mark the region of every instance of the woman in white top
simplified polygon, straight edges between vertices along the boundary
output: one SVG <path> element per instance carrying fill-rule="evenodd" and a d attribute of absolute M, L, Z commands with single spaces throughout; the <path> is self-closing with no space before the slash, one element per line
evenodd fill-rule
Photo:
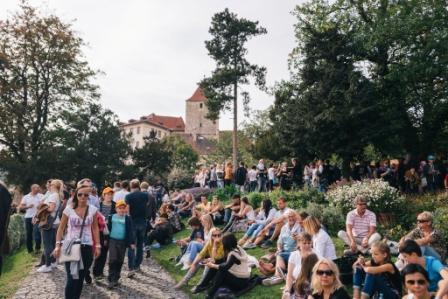
<path fill-rule="evenodd" d="M 67 274 L 67 279 L 65 289 L 65 298 L 80 298 L 85 276 L 93 261 L 94 256 L 99 257 L 101 250 L 98 222 L 96 215 L 97 211 L 96 207 L 88 204 L 89 195 L 91 191 L 91 185 L 81 185 L 76 191 L 72 205 L 68 205 L 64 210 L 58 230 L 56 238 L 56 247 L 53 254 L 57 258 L 61 255 L 62 239 L 65 230 L 67 231 L 64 242 L 69 242 L 75 240 L 80 240 L 81 244 L 81 261 L 77 262 L 66 262 L 65 267 Z M 84 227 L 82 227 L 84 217 Z"/>
<path fill-rule="evenodd" d="M 44 253 L 45 265 L 42 265 L 37 271 L 41 273 L 45 273 L 50 272 L 56 267 L 56 262 L 54 258 L 51 254 L 55 247 L 56 230 L 60 220 L 58 215 L 61 204 L 64 197 L 63 192 L 63 182 L 60 180 L 52 180 L 50 184 L 50 188 L 49 193 L 45 197 L 42 203 L 43 204 L 48 206 L 47 211 L 51 213 L 48 217 L 48 223 L 52 225 L 47 229 L 41 228 L 41 232 L 44 248 Z"/>
<path fill-rule="evenodd" d="M 313 216 L 308 216 L 303 222 L 303 226 L 305 231 L 312 236 L 313 245 L 313 249 L 316 254 L 320 257 L 325 258 L 330 260 L 334 260 L 337 258 L 334 244 L 331 239 L 327 232 L 321 228 L 321 224 L 319 220 Z"/>
<path fill-rule="evenodd" d="M 244 248 L 254 248 L 257 246 L 253 242 L 265 225 L 269 222 L 274 218 L 276 211 L 275 207 L 273 209 L 272 203 L 270 199 L 266 199 L 262 201 L 261 209 L 260 207 L 259 211 L 254 220 L 248 221 L 248 223 L 250 226 L 243 237 L 239 240 L 238 244 Z"/>
<path fill-rule="evenodd" d="M 229 223 L 224 227 L 223 232 L 229 231 L 233 232 L 246 231 L 250 222 L 251 223 L 256 220 L 255 219 L 255 212 L 252 206 L 251 206 L 247 197 L 242 197 L 241 202 L 240 209 L 238 213 L 234 213 L 233 221 L 229 221 Z"/>

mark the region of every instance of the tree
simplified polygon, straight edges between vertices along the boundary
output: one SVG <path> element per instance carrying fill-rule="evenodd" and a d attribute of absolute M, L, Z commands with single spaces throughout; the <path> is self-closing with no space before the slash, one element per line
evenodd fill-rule
<path fill-rule="evenodd" d="M 199 159 L 199 157 L 195 150 L 187 143 L 181 138 L 178 136 L 174 135 L 166 138 L 166 142 L 167 146 L 171 153 L 172 160 L 171 162 L 171 166 L 178 169 L 184 170 L 188 172 L 192 172 L 196 169 L 196 165 Z"/>
<path fill-rule="evenodd" d="M 137 169 L 138 176 L 140 179 L 151 180 L 158 180 L 166 177 L 170 168 L 172 161 L 172 153 L 167 145 L 166 140 L 161 140 L 152 135 L 144 138 L 145 141 L 142 147 L 134 150 L 132 157 L 134 164 Z"/>
<path fill-rule="evenodd" d="M 223 163 L 229 160 L 232 156 L 232 138 L 233 132 L 225 131 L 221 132 L 219 140 L 215 141 L 214 150 L 207 155 L 207 161 L 211 163 Z M 237 154 L 241 161 L 243 161 L 248 164 L 252 164 L 256 162 L 250 151 L 251 146 L 252 142 L 242 131 L 238 131 L 238 135 L 239 143 Z"/>
<path fill-rule="evenodd" d="M 0 22 L 0 143 L 3 147 L 1 156 L 4 160 L 0 163 L 4 166 L 6 161 L 8 172 L 19 170 L 22 175 L 12 182 L 19 185 L 29 185 L 33 180 L 35 168 L 42 147 L 46 141 L 45 137 L 49 128 L 57 123 L 61 111 L 73 109 L 84 102 L 98 99 L 97 85 L 91 84 L 91 80 L 97 73 L 90 69 L 82 54 L 81 49 L 84 43 L 74 32 L 71 24 L 62 22 L 59 18 L 53 15 L 45 16 L 40 15 L 38 11 L 23 1 L 20 6 L 21 10 L 4 21 Z"/>
<path fill-rule="evenodd" d="M 203 89 L 207 99 L 206 104 L 209 111 L 208 116 L 211 119 L 217 119 L 221 110 L 229 110 L 233 104 L 232 160 L 235 166 L 237 162 L 238 138 L 237 132 L 238 118 L 237 110 L 239 86 L 249 84 L 249 78 L 253 77 L 257 86 L 263 88 L 265 84 L 265 78 L 266 68 L 249 63 L 246 58 L 247 50 L 244 44 L 251 38 L 263 34 L 267 32 L 265 28 L 258 26 L 258 21 L 254 22 L 243 18 L 238 18 L 236 14 L 232 13 L 227 8 L 222 12 L 218 13 L 213 16 L 211 26 L 208 31 L 212 35 L 212 39 L 205 42 L 206 47 L 210 56 L 216 61 L 216 67 L 211 76 L 203 79 L 199 84 Z M 249 99 L 249 94 L 243 91 L 241 94 L 243 98 L 243 103 L 247 106 Z"/>

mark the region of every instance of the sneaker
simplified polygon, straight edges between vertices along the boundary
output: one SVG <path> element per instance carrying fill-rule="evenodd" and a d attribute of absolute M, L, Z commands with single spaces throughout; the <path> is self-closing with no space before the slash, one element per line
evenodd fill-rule
<path fill-rule="evenodd" d="M 148 250 L 146 250 L 146 258 L 150 258 L 151 256 L 151 252 L 148 248 Z"/>
<path fill-rule="evenodd" d="M 90 275 L 86 275 L 84 279 L 86 284 L 88 285 L 92 284 L 92 277 Z"/>
<path fill-rule="evenodd" d="M 53 269 L 57 268 L 58 264 L 55 262 L 56 263 L 51 263 L 51 268 Z"/>
<path fill-rule="evenodd" d="M 111 289 L 118 286 L 119 283 L 117 282 L 109 282 L 107 287 L 109 288 L 107 289 Z"/>
<path fill-rule="evenodd" d="M 247 243 L 243 245 L 243 249 L 253 249 L 257 247 L 254 243 Z"/>
<path fill-rule="evenodd" d="M 40 263 L 38 264 L 37 264 L 33 267 L 38 268 L 39 268 L 45 265 L 45 264 Z"/>
<path fill-rule="evenodd" d="M 357 254 L 357 252 L 354 252 L 350 249 L 346 249 L 343 251 L 343 255 L 346 256 L 356 256 Z"/>
<path fill-rule="evenodd" d="M 202 285 L 197 285 L 192 288 L 191 289 L 192 294 L 196 294 L 201 292 L 209 288 L 205 285 L 206 286 Z"/>
<path fill-rule="evenodd" d="M 191 265 L 191 263 L 189 262 L 184 262 L 183 267 L 180 269 L 186 271 L 187 269 L 188 271 Z"/>
<path fill-rule="evenodd" d="M 99 281 L 103 279 L 104 279 L 104 275 L 100 274 L 101 275 L 95 276 L 94 277 L 95 282 Z"/>
<path fill-rule="evenodd" d="M 279 277 L 273 276 L 272 277 L 264 279 L 262 282 L 263 285 L 265 286 L 269 286 L 279 284 L 283 282 L 283 279 Z"/>
<path fill-rule="evenodd" d="M 283 279 L 284 280 L 286 279 L 286 275 L 284 271 L 284 270 L 279 267 L 276 267 L 276 270 L 279 275 L 279 277 Z"/>
<path fill-rule="evenodd" d="M 129 270 L 127 276 L 127 278 L 131 278 L 135 276 L 135 270 Z"/>
<path fill-rule="evenodd" d="M 270 240 L 268 240 L 264 242 L 261 246 L 261 247 L 265 249 L 270 247 L 273 246 L 273 242 Z"/>
<path fill-rule="evenodd" d="M 42 273 L 48 273 L 53 271 L 51 270 L 53 270 L 51 266 L 42 265 L 41 267 L 37 269 L 37 272 Z"/>

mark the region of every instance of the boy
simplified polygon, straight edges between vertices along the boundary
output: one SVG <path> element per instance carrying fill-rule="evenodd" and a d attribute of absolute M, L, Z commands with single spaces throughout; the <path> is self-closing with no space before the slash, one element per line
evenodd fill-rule
<path fill-rule="evenodd" d="M 127 206 L 124 200 L 118 200 L 115 206 L 117 214 L 109 215 L 107 223 L 110 234 L 109 235 L 109 275 L 108 279 L 110 288 L 117 286 L 127 247 L 135 248 L 135 237 L 133 232 L 132 221 L 130 217 L 126 214 Z"/>

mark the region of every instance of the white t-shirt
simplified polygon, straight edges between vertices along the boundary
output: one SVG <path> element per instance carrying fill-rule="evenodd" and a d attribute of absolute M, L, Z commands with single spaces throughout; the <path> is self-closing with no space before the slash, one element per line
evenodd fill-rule
<path fill-rule="evenodd" d="M 33 218 L 35 215 L 37 211 L 37 207 L 40 203 L 44 196 L 40 193 L 35 194 L 37 195 L 33 195 L 30 193 L 23 197 L 21 204 L 25 204 L 26 206 L 33 205 L 33 207 L 31 208 L 26 209 L 25 216 L 25 218 Z"/>
<path fill-rule="evenodd" d="M 275 169 L 272 167 L 268 169 L 268 179 L 271 180 L 275 180 Z"/>
<path fill-rule="evenodd" d="M 114 193 L 113 200 L 115 203 L 118 200 L 125 200 L 126 195 L 130 193 L 127 190 L 123 189 L 120 190 Z"/>
<path fill-rule="evenodd" d="M 301 269 L 302 258 L 301 251 L 299 250 L 294 250 L 290 255 L 288 262 L 294 264 L 294 268 L 292 273 L 294 281 L 297 279 L 300 273 Z M 313 250 L 312 252 L 317 255 L 317 256 L 320 260 L 321 257 Z"/>
<path fill-rule="evenodd" d="M 313 243 L 313 247 L 314 251 L 317 255 L 328 259 L 333 260 L 337 258 L 334 244 L 333 242 L 327 233 L 322 229 L 320 229 L 318 233 L 312 237 Z"/>
<path fill-rule="evenodd" d="M 277 210 L 275 214 L 274 219 L 277 219 L 284 216 L 291 211 L 291 209 L 287 207 L 286 207 L 282 210 Z M 284 223 L 286 224 L 288 220 L 289 219 L 285 218 Z"/>
<path fill-rule="evenodd" d="M 82 217 L 78 216 L 72 206 L 67 206 L 63 212 L 68 218 L 67 227 L 67 232 L 66 239 L 70 240 L 73 239 L 78 239 L 79 237 L 83 219 Z M 93 245 L 92 226 L 97 210 L 96 206 L 89 205 L 88 215 L 86 217 L 83 231 L 81 239 L 81 243 L 87 245 Z"/>
<path fill-rule="evenodd" d="M 257 181 L 257 173 L 259 172 L 255 171 L 257 170 L 251 169 L 248 171 L 247 177 L 248 175 L 248 179 L 250 182 Z"/>
<path fill-rule="evenodd" d="M 55 208 L 51 214 L 52 217 L 56 217 L 55 221 L 53 223 L 54 225 L 59 224 L 60 220 L 56 213 L 57 213 L 60 205 L 61 205 L 61 201 L 59 197 L 59 194 L 54 192 L 50 192 L 45 198 L 43 202 L 45 204 L 50 205 L 50 203 L 55 203 Z"/>

